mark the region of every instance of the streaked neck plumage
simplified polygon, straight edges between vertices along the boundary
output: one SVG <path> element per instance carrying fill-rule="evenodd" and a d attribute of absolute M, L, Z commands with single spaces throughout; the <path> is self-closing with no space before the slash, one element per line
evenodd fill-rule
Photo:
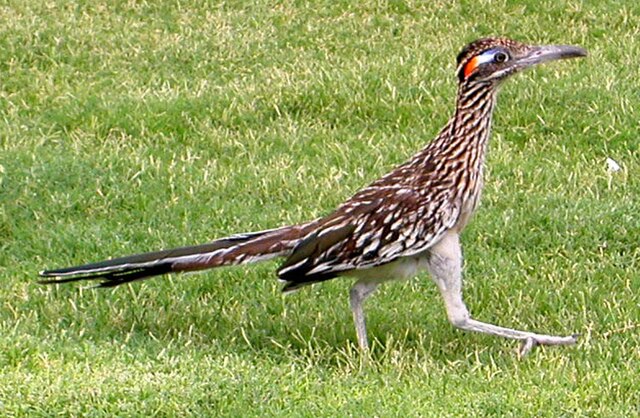
<path fill-rule="evenodd" d="M 450 196 L 455 200 L 468 200 L 471 195 L 478 192 L 482 185 L 482 167 L 490 132 L 491 118 L 496 99 L 497 87 L 494 83 L 471 83 L 462 82 L 459 87 L 454 115 L 440 132 L 437 137 L 408 161 L 370 185 L 374 188 L 391 184 L 408 186 L 427 194 L 436 193 L 436 189 L 457 191 L 456 196 Z M 361 192 L 368 192 L 367 188 Z"/>
<path fill-rule="evenodd" d="M 458 90 L 455 113 L 436 138 L 412 159 L 414 164 L 427 170 L 420 175 L 424 185 L 433 193 L 435 187 L 454 192 L 449 197 L 454 205 L 460 205 L 462 213 L 460 228 L 464 227 L 468 218 L 478 205 L 483 184 L 483 168 L 487 146 L 490 135 L 492 115 L 496 100 L 498 87 L 496 84 L 478 82 L 470 83 L 462 82 Z"/>
<path fill-rule="evenodd" d="M 455 159 L 459 157 L 464 153 L 470 152 L 474 154 L 478 153 L 478 157 L 483 160 L 486 147 L 490 134 L 492 115 L 496 100 L 497 92 L 497 86 L 492 83 L 482 83 L 478 82 L 471 84 L 463 83 L 459 86 L 454 115 L 446 127 L 435 141 L 435 146 L 444 151 L 450 158 Z"/>
<path fill-rule="evenodd" d="M 490 133 L 492 115 L 496 100 L 498 86 L 493 83 L 476 82 L 472 83 L 462 82 L 459 87 L 454 115 L 440 132 L 436 138 L 412 158 L 412 165 L 423 166 L 430 172 L 444 174 L 452 172 L 459 174 L 474 172 L 476 170 L 449 170 L 454 166 L 464 165 L 476 167 L 482 170 L 482 166 Z M 432 174 L 425 173 L 428 177 Z"/>

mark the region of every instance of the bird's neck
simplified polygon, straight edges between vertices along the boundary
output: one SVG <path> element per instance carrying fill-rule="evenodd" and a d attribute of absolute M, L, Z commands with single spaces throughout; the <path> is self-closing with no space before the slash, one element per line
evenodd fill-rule
<path fill-rule="evenodd" d="M 432 181 L 434 176 L 443 177 L 452 177 L 443 182 L 461 182 L 461 189 L 481 187 L 483 166 L 490 132 L 492 114 L 496 99 L 496 86 L 489 84 L 477 84 L 469 86 L 464 84 L 459 87 L 455 113 L 436 138 L 414 156 L 405 164 L 384 178 L 393 177 L 407 169 L 415 173 L 416 184 Z"/>
<path fill-rule="evenodd" d="M 464 84 L 459 87 L 454 115 L 436 138 L 416 157 L 429 159 L 442 168 L 452 164 L 456 166 L 462 165 L 473 171 L 477 170 L 481 174 L 490 133 L 492 114 L 496 100 L 497 90 L 495 85 L 478 83 L 473 85 Z"/>
<path fill-rule="evenodd" d="M 423 174 L 430 178 L 435 173 L 449 178 L 442 181 L 456 183 L 461 194 L 461 198 L 465 200 L 471 195 L 477 196 L 479 191 L 482 187 L 482 175 L 486 151 L 490 133 L 492 114 L 496 100 L 497 89 L 495 85 L 487 84 L 468 85 L 464 84 L 459 87 L 455 111 L 454 115 L 436 138 L 412 159 L 411 164 L 420 167 L 427 167 Z"/>
<path fill-rule="evenodd" d="M 469 152 L 480 153 L 479 158 L 482 162 L 490 134 L 493 110 L 496 102 L 497 90 L 496 85 L 479 83 L 471 85 L 463 84 L 459 87 L 454 115 L 450 122 L 446 147 L 456 155 L 456 148 L 460 153 Z"/>

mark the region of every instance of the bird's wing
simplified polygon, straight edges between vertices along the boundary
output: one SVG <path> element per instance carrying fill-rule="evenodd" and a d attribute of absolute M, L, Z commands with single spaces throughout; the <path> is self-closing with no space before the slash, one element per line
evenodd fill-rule
<path fill-rule="evenodd" d="M 365 269 L 388 263 L 398 258 L 409 256 L 425 251 L 437 242 L 446 231 L 454 226 L 460 214 L 459 208 L 454 207 L 447 190 L 442 190 L 442 195 L 431 193 L 423 194 L 416 190 L 397 186 L 388 186 L 365 190 L 346 202 L 321 222 L 319 227 L 302 239 L 278 271 L 279 278 L 286 283 L 284 291 L 292 290 L 305 284 L 326 280 L 354 269 Z"/>

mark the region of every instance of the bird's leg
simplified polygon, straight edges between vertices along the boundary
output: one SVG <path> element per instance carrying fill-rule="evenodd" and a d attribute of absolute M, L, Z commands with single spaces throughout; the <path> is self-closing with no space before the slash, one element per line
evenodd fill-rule
<path fill-rule="evenodd" d="M 366 298 L 375 291 L 378 285 L 377 283 L 364 281 L 357 281 L 350 291 L 350 304 L 353 315 L 357 336 L 359 346 L 362 352 L 368 352 L 368 342 L 365 319 L 363 308 L 363 304 Z"/>
<path fill-rule="evenodd" d="M 558 336 L 539 334 L 502 327 L 472 319 L 470 314 L 462 299 L 462 281 L 461 277 L 462 257 L 458 235 L 450 231 L 440 242 L 430 249 L 429 270 L 443 298 L 448 318 L 451 324 L 460 329 L 494 335 L 506 338 L 521 340 L 522 344 L 519 354 L 524 357 L 535 345 L 568 345 L 575 344 L 577 340 L 577 335 L 567 336 Z"/>

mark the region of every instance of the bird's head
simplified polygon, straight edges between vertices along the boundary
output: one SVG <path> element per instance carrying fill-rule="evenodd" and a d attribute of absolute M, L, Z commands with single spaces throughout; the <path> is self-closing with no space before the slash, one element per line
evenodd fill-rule
<path fill-rule="evenodd" d="M 486 82 L 497 83 L 522 70 L 540 63 L 555 60 L 587 56 L 587 50 L 576 46 L 560 45 L 531 46 L 512 40 L 503 38 L 483 38 L 468 44 L 460 53 L 457 58 L 458 66 L 457 70 L 460 83 Z"/>

